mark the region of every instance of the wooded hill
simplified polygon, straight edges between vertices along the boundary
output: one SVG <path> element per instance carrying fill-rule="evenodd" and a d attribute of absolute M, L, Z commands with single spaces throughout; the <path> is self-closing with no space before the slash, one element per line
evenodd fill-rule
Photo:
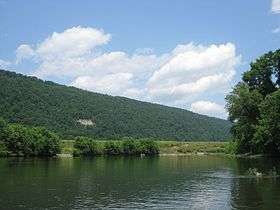
<path fill-rule="evenodd" d="M 161 105 L 138 101 L 122 97 L 116 97 L 87 91 L 72 87 L 61 85 L 48 81 L 44 81 L 34 77 L 30 77 L 8 71 L 0 70 L 0 117 L 2 117 L 11 123 L 20 123 L 35 126 L 43 126 L 55 132 L 62 137 L 70 139 L 76 136 L 89 136 L 95 138 L 108 138 L 116 139 L 124 137 L 165 139 L 174 140 L 195 140 L 199 141 L 206 140 L 227 140 L 230 136 L 229 131 L 232 124 L 228 121 L 198 114 L 182 109 L 169 107 Z"/>

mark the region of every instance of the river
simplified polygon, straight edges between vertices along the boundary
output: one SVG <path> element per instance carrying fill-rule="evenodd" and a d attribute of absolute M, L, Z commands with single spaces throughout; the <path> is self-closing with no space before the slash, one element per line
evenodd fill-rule
<path fill-rule="evenodd" d="M 49 159 L 27 158 L 14 158 L 0 159 L 0 209 L 124 209 L 233 209 L 275 209 L 280 208 L 280 178 L 274 177 L 261 177 L 247 176 L 248 170 L 254 168 L 260 172 L 269 174 L 269 171 L 277 171 L 280 165 L 280 159 L 240 159 L 222 156 L 165 156 L 152 158 L 128 158 L 116 157 L 106 158 L 102 157 L 89 159 L 75 158 L 55 158 Z"/>

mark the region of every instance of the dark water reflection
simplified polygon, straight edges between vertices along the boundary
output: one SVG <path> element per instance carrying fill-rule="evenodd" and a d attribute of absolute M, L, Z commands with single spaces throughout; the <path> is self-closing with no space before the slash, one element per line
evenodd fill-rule
<path fill-rule="evenodd" d="M 280 161 L 276 159 L 237 159 L 226 157 L 204 156 L 198 157 L 169 157 L 147 158 L 114 158 L 74 159 L 69 158 L 45 160 L 41 159 L 0 159 L 0 209 L 277 209 L 280 205 L 280 178 L 253 178 L 244 176 L 249 168 L 256 168 L 260 171 L 266 172 L 274 168 L 278 169 Z"/>

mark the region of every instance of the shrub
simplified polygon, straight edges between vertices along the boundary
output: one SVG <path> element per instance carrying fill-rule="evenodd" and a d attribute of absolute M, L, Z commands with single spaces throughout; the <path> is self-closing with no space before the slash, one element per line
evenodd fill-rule
<path fill-rule="evenodd" d="M 107 155 L 119 155 L 123 154 L 122 146 L 120 142 L 107 141 L 104 146 L 104 153 Z"/>
<path fill-rule="evenodd" d="M 77 137 L 75 140 L 74 146 L 74 150 L 73 155 L 76 156 L 96 156 L 101 154 L 102 153 L 98 147 L 98 146 L 97 142 L 87 137 Z"/>
<path fill-rule="evenodd" d="M 139 143 L 139 147 L 141 154 L 144 154 L 149 156 L 151 155 L 155 155 L 159 154 L 159 148 L 158 144 L 154 141 L 148 140 L 141 140 Z"/>
<path fill-rule="evenodd" d="M 135 140 L 131 138 L 126 138 L 121 141 L 106 141 L 104 144 L 100 142 L 94 140 L 87 137 L 78 137 L 75 139 L 73 155 L 76 156 L 87 156 L 108 155 L 108 156 L 123 155 L 128 156 L 144 154 L 147 155 L 155 155 L 159 153 L 159 148 L 157 143 L 153 141 L 149 140 Z"/>
<path fill-rule="evenodd" d="M 138 144 L 135 140 L 131 139 L 124 139 L 122 142 L 122 150 L 123 154 L 128 156 L 133 155 L 138 155 L 142 152 L 141 151 Z"/>
<path fill-rule="evenodd" d="M 3 141 L 8 151 L 18 155 L 29 156 L 53 156 L 60 152 L 60 140 L 57 135 L 49 131 L 44 128 L 32 128 L 21 125 L 13 124 L 15 125 L 9 125 L 7 131 L 7 137 Z"/>
<path fill-rule="evenodd" d="M 31 132 L 31 130 L 26 127 L 22 125 L 18 125 L 14 124 L 16 125 L 9 125 L 8 129 L 8 133 L 7 138 L 5 141 L 6 147 L 7 145 L 8 150 L 15 154 L 20 155 L 33 155 L 32 152 L 32 150 L 39 149 L 34 145 L 32 145 L 32 143 L 35 144 L 34 140 L 35 138 L 37 142 L 37 136 L 33 135 L 35 134 Z"/>
<path fill-rule="evenodd" d="M 53 156 L 61 152 L 60 141 L 59 137 L 55 134 L 51 132 L 44 128 L 34 128 L 33 130 L 34 134 L 32 134 L 38 138 L 34 138 L 34 140 L 38 139 L 32 144 L 34 146 L 33 151 L 34 151 L 34 155 L 39 156 Z"/>

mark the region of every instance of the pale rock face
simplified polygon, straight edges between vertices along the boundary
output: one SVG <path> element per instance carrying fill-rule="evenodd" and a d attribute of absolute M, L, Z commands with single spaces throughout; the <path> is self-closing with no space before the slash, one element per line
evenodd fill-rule
<path fill-rule="evenodd" d="M 89 126 L 94 126 L 94 122 L 90 119 L 78 119 L 77 122 L 78 122 L 82 125 Z"/>

